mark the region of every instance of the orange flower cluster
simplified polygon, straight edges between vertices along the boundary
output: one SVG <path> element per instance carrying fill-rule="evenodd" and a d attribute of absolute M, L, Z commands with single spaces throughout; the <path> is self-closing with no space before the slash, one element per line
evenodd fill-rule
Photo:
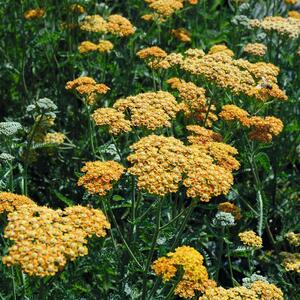
<path fill-rule="evenodd" d="M 106 40 L 100 40 L 98 44 L 92 43 L 94 42 L 86 41 L 82 42 L 79 46 L 78 49 L 80 53 L 86 53 L 91 52 L 98 51 L 102 53 L 110 52 L 113 48 L 113 44 L 110 41 Z"/>
<path fill-rule="evenodd" d="M 243 50 L 246 53 L 251 54 L 255 56 L 264 56 L 267 50 L 267 48 L 264 44 L 258 43 L 250 43 L 246 45 L 245 46 Z"/>
<path fill-rule="evenodd" d="M 284 299 L 282 290 L 275 285 L 260 280 L 252 282 L 248 289 L 244 286 L 225 289 L 222 287 L 215 287 L 206 289 L 203 296 L 200 297 L 199 300 L 221 300 L 225 299 L 232 300 L 241 300 L 239 299 L 256 300 L 260 299 L 263 300 L 282 300 Z"/>
<path fill-rule="evenodd" d="M 128 172 L 138 177 L 137 185 L 141 189 L 147 190 L 149 193 L 163 196 L 168 193 L 177 191 L 179 182 L 182 180 L 182 176 L 183 168 L 186 162 L 187 150 L 183 143 L 173 137 L 169 137 L 150 135 L 143 138 L 131 146 L 131 148 L 134 152 L 128 156 L 128 161 L 132 163 L 132 167 L 128 169 Z"/>
<path fill-rule="evenodd" d="M 212 142 L 209 148 L 198 145 L 186 146 L 180 141 L 172 137 L 151 135 L 142 139 L 130 147 L 135 151 L 127 159 L 134 165 L 127 170 L 132 174 L 138 177 L 138 187 L 146 190 L 150 193 L 160 195 L 164 195 L 168 193 L 177 191 L 179 183 L 182 179 L 184 173 L 185 177 L 183 184 L 187 189 L 187 197 L 199 197 L 201 201 L 207 202 L 214 196 L 228 193 L 233 183 L 233 178 L 231 170 L 237 168 L 238 163 L 232 156 L 230 152 L 226 147 L 224 151 L 218 144 L 214 150 Z M 222 165 L 226 166 L 226 170 Z"/>
<path fill-rule="evenodd" d="M 24 205 L 34 205 L 35 203 L 29 198 L 23 195 L 18 195 L 13 193 L 7 192 L 1 192 L 0 195 L 0 214 L 12 212 L 16 210 L 20 207 Z"/>
<path fill-rule="evenodd" d="M 174 252 L 170 252 L 164 257 L 159 258 L 153 262 L 152 267 L 157 276 L 162 276 L 164 281 L 169 281 L 174 278 L 178 270 L 178 267 L 182 267 L 183 271 L 182 278 L 178 284 L 175 290 L 175 295 L 178 295 L 183 298 L 191 298 L 195 296 L 195 292 L 199 291 L 202 292 L 209 288 L 215 287 L 216 283 L 208 278 L 208 273 L 203 263 L 203 257 L 197 250 L 192 247 L 188 246 L 183 246 L 176 248 Z"/>
<path fill-rule="evenodd" d="M 228 202 L 223 202 L 218 205 L 218 211 L 222 211 L 224 212 L 231 213 L 237 221 L 241 219 L 241 217 L 242 217 L 240 208 L 235 205 L 235 204 Z"/>
<path fill-rule="evenodd" d="M 298 4 L 296 3 L 299 1 L 296 0 L 284 0 L 285 4 L 292 5 Z"/>
<path fill-rule="evenodd" d="M 193 135 L 188 136 L 188 141 L 192 144 L 206 145 L 207 143 L 214 142 L 222 142 L 223 140 L 222 136 L 218 133 L 217 133 L 212 130 L 207 129 L 198 125 L 189 125 L 186 127 L 188 131 L 193 133 Z"/>
<path fill-rule="evenodd" d="M 239 236 L 243 244 L 250 247 L 258 248 L 262 248 L 262 239 L 259 235 L 258 237 L 255 232 L 251 230 L 247 231 L 244 232 L 240 233 L 239 232 Z"/>
<path fill-rule="evenodd" d="M 107 125 L 109 128 L 109 132 L 115 135 L 119 134 L 122 132 L 127 132 L 131 131 L 131 122 L 125 119 L 125 117 L 124 113 L 116 110 L 117 109 L 111 108 L 100 108 L 96 110 L 95 110 L 92 116 L 95 122 L 98 126 Z"/>
<path fill-rule="evenodd" d="M 177 39 L 182 42 L 186 43 L 191 41 L 191 37 L 190 37 L 191 35 L 189 31 L 188 31 L 184 28 L 180 28 L 176 29 L 172 29 L 171 31 L 171 34 Z"/>
<path fill-rule="evenodd" d="M 14 243 L 9 249 L 8 255 L 4 256 L 1 261 L 8 266 L 19 265 L 26 274 L 42 277 L 47 276 L 52 276 L 63 268 L 66 264 L 68 260 L 74 261 L 77 257 L 87 255 L 88 251 L 87 244 L 87 238 L 93 235 L 100 237 L 106 236 L 106 230 L 110 228 L 110 225 L 102 211 L 81 206 L 69 207 L 63 211 L 61 210 L 55 210 L 45 207 L 41 207 L 33 203 L 26 205 L 22 205 L 15 211 L 8 214 L 8 224 L 5 230 L 4 237 L 13 241 Z"/>
<path fill-rule="evenodd" d="M 43 9 L 29 9 L 31 10 L 27 10 L 24 14 L 24 18 L 27 20 L 29 20 L 41 18 L 44 16 L 45 12 L 45 10 Z"/>
<path fill-rule="evenodd" d="M 149 4 L 149 8 L 150 8 L 156 12 L 158 14 L 165 18 L 169 17 L 177 11 L 183 8 L 183 1 L 185 0 L 144 0 Z"/>
<path fill-rule="evenodd" d="M 170 120 L 175 117 L 180 108 L 176 101 L 175 97 L 171 94 L 167 92 L 161 91 L 156 92 L 152 92 L 142 93 L 135 96 L 130 96 L 124 99 L 120 99 L 116 101 L 113 107 L 119 111 L 124 112 L 128 109 L 131 115 L 131 124 L 134 126 L 143 126 L 151 130 L 154 130 L 160 127 L 170 127 L 171 125 Z"/>
<path fill-rule="evenodd" d="M 83 166 L 80 171 L 86 173 L 81 177 L 79 178 L 78 182 L 78 186 L 83 186 L 87 189 L 90 194 L 98 194 L 102 196 L 106 195 L 108 191 L 112 189 L 112 185 L 121 178 L 122 174 L 125 172 L 125 168 L 120 164 L 114 161 L 96 161 L 92 162 L 88 162 Z"/>
<path fill-rule="evenodd" d="M 223 120 L 230 121 L 236 120 L 240 122 L 243 126 L 252 128 L 249 134 L 250 139 L 265 143 L 271 142 L 273 137 L 279 135 L 283 129 L 283 124 L 281 120 L 275 117 L 271 116 L 264 117 L 254 116 L 250 117 L 248 112 L 234 105 L 226 105 L 222 107 L 222 110 L 219 115 Z"/>
<path fill-rule="evenodd" d="M 106 94 L 110 89 L 109 87 L 104 84 L 100 83 L 101 84 L 97 83 L 96 82 L 93 78 L 82 76 L 84 77 L 79 77 L 71 81 L 67 82 L 67 83 L 65 87 L 67 90 L 76 90 L 80 95 L 84 95 L 86 97 L 85 100 L 88 105 L 92 105 L 96 102 L 97 98 L 98 95 L 102 94 Z"/>
<path fill-rule="evenodd" d="M 209 51 L 208 54 L 211 55 L 209 54 L 222 53 L 228 55 L 229 57 L 233 57 L 234 55 L 233 51 L 229 49 L 226 45 L 222 44 L 218 44 L 213 46 L 212 46 Z"/>
<path fill-rule="evenodd" d="M 205 96 L 205 89 L 198 86 L 191 82 L 187 82 L 181 79 L 175 77 L 170 79 L 166 81 L 171 85 L 172 88 L 178 90 L 181 101 L 180 105 L 186 116 L 190 116 L 192 115 L 197 119 L 202 121 L 206 121 L 206 125 L 211 127 L 213 122 L 218 119 L 214 113 L 215 109 L 216 109 L 214 105 L 209 105 Z"/>
<path fill-rule="evenodd" d="M 280 69 L 269 63 L 260 62 L 256 63 L 252 63 L 243 59 L 234 60 L 226 47 L 219 44 L 218 49 L 213 49 L 210 54 L 203 56 L 193 56 L 189 55 L 184 58 L 180 64 L 181 69 L 195 75 L 203 76 L 207 80 L 212 82 L 221 88 L 226 89 L 230 89 L 235 95 L 243 94 L 261 101 L 266 101 L 270 99 L 286 100 L 287 97 L 277 84 L 277 77 Z M 268 80 L 268 84 L 265 84 L 264 80 Z M 226 48 L 222 50 L 223 46 Z"/>
<path fill-rule="evenodd" d="M 286 18 L 279 16 L 267 16 L 262 20 L 254 19 L 249 21 L 249 25 L 254 28 L 260 28 L 267 32 L 270 32 L 275 31 L 280 35 L 287 38 L 296 39 L 299 37 L 300 31 L 300 21 L 299 19 L 291 18 Z"/>
<path fill-rule="evenodd" d="M 109 16 L 107 21 L 99 15 L 94 15 L 86 16 L 80 26 L 80 29 L 85 31 L 103 33 L 110 33 L 117 36 L 121 37 L 125 37 L 134 34 L 135 28 L 128 19 L 118 14 L 114 14 Z"/>

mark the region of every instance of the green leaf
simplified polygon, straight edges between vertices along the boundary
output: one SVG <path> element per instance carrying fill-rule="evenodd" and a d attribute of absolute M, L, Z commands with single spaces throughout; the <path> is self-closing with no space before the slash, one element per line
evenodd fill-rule
<path fill-rule="evenodd" d="M 60 193 L 56 190 L 54 190 L 54 193 L 56 197 L 68 206 L 73 206 L 74 204 L 74 202 L 70 199 L 66 197 Z"/>
<path fill-rule="evenodd" d="M 268 156 L 265 152 L 260 152 L 255 156 L 255 160 L 258 164 L 259 165 L 267 172 L 270 171 L 271 166 L 270 165 L 270 160 Z"/>

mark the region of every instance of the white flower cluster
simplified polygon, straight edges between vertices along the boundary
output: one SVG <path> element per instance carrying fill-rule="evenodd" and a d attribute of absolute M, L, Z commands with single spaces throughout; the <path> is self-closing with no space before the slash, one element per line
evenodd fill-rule
<path fill-rule="evenodd" d="M 215 216 L 212 222 L 213 222 L 213 225 L 218 226 L 231 226 L 235 225 L 235 221 L 234 217 L 231 213 L 220 211 Z"/>
<path fill-rule="evenodd" d="M 250 288 L 251 284 L 256 281 L 262 281 L 266 283 L 269 283 L 266 277 L 253 273 L 250 277 L 246 277 L 242 279 L 242 285 L 247 288 Z"/>
<path fill-rule="evenodd" d="M 17 133 L 18 130 L 22 129 L 22 125 L 20 123 L 16 122 L 12 122 L 8 121 L 10 122 L 0 122 L 0 134 L 3 135 L 7 136 L 11 136 Z"/>
<path fill-rule="evenodd" d="M 54 118 L 56 117 L 55 112 L 57 110 L 57 106 L 55 105 L 53 101 L 48 98 L 42 98 L 38 100 L 37 99 L 36 103 L 27 106 L 26 111 L 29 113 L 40 115 L 42 114 Z"/>

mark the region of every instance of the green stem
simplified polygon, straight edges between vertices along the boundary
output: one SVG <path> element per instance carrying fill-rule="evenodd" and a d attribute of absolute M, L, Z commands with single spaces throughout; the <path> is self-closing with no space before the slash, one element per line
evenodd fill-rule
<path fill-rule="evenodd" d="M 16 291 L 16 287 L 14 273 L 14 269 L 15 268 L 11 267 L 12 282 L 13 288 L 13 299 L 16 300 L 17 298 Z"/>
<path fill-rule="evenodd" d="M 144 271 L 143 282 L 142 296 L 141 299 L 144 300 L 146 299 L 147 285 L 147 277 L 152 259 L 154 253 L 158 235 L 159 235 L 161 218 L 162 198 L 159 199 L 159 204 L 156 213 L 156 224 L 155 231 L 153 236 L 151 245 L 146 264 Z"/>
<path fill-rule="evenodd" d="M 180 267 L 180 272 L 178 277 L 176 281 L 173 285 L 166 297 L 165 300 L 169 300 L 172 299 L 174 295 L 173 295 L 176 288 L 178 284 L 181 280 L 183 276 L 184 272 L 185 271 L 181 268 Z"/>
<path fill-rule="evenodd" d="M 221 235 L 219 239 L 218 246 L 217 264 L 216 277 L 216 282 L 218 282 L 220 269 L 221 269 L 221 265 L 223 252 L 224 240 L 224 227 L 222 227 L 221 230 Z"/>
<path fill-rule="evenodd" d="M 91 149 L 94 157 L 96 157 L 96 152 L 94 142 L 94 130 L 91 119 L 91 114 L 90 107 L 87 103 L 86 106 L 86 108 L 88 120 L 89 140 L 90 138 Z"/>

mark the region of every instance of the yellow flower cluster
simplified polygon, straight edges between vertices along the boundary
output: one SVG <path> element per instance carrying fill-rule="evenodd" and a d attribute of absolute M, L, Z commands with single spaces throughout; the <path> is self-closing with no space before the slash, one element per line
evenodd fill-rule
<path fill-rule="evenodd" d="M 70 10 L 75 13 L 82 14 L 85 12 L 85 9 L 82 5 L 78 4 L 73 4 L 70 6 Z"/>
<path fill-rule="evenodd" d="M 128 172 L 138 177 L 137 185 L 141 189 L 147 190 L 149 193 L 163 196 L 168 193 L 177 191 L 179 182 L 182 180 L 182 176 L 183 168 L 186 162 L 186 158 L 188 151 L 182 142 L 173 137 L 169 137 L 150 135 L 143 138 L 131 146 L 131 149 L 135 152 L 128 156 L 128 161 L 132 163 L 132 167 L 128 169 Z"/>
<path fill-rule="evenodd" d="M 207 129 L 198 125 L 189 125 L 186 127 L 189 132 L 192 132 L 192 135 L 188 136 L 188 141 L 192 144 L 204 145 L 208 143 L 216 141 L 217 142 L 222 142 L 223 140 L 222 136 L 218 133 L 214 132 L 213 130 Z"/>
<path fill-rule="evenodd" d="M 200 58 L 204 56 L 205 56 L 205 52 L 201 49 L 194 48 L 190 48 L 188 49 L 184 52 L 187 57 L 191 57 Z"/>
<path fill-rule="evenodd" d="M 45 12 L 45 10 L 43 9 L 29 9 L 31 10 L 27 10 L 24 14 L 24 18 L 27 20 L 29 20 L 41 18 L 44 16 Z"/>
<path fill-rule="evenodd" d="M 263 281 L 256 281 L 251 284 L 249 288 L 244 287 L 244 286 L 225 289 L 222 287 L 209 288 L 205 290 L 204 295 L 199 298 L 199 300 L 256 300 L 260 299 L 261 300 L 284 300 L 283 293 L 280 288 L 277 287 L 273 284 L 267 283 Z"/>
<path fill-rule="evenodd" d="M 231 168 L 235 168 L 231 160 L 234 159 L 228 151 L 228 148 L 221 152 L 219 145 L 214 150 L 213 146 L 207 147 L 196 145 L 186 146 L 180 141 L 172 137 L 151 135 L 141 139 L 130 147 L 134 150 L 133 154 L 129 155 L 128 160 L 134 165 L 127 170 L 132 174 L 138 177 L 138 188 L 147 190 L 151 194 L 164 195 L 168 193 L 177 191 L 179 182 L 180 182 L 184 173 L 185 177 L 183 184 L 187 189 L 187 197 L 199 197 L 201 201 L 209 201 L 211 197 L 223 194 L 227 194 L 233 182 L 233 177 L 230 168 L 226 169 L 221 165 L 230 165 Z"/>
<path fill-rule="evenodd" d="M 289 233 L 285 235 L 285 236 L 289 243 L 290 244 L 297 247 L 300 246 L 300 233 L 289 232 Z"/>
<path fill-rule="evenodd" d="M 226 121 L 233 121 L 235 120 L 240 122 L 243 126 L 252 128 L 249 134 L 250 139 L 265 143 L 271 142 L 273 137 L 279 135 L 283 129 L 283 124 L 281 120 L 275 117 L 271 116 L 264 117 L 254 116 L 250 117 L 248 112 L 234 105 L 224 105 L 221 112 L 219 114 L 220 118 Z"/>
<path fill-rule="evenodd" d="M 120 15 L 116 14 L 109 16 L 107 21 L 102 17 L 99 15 L 94 15 L 86 16 L 80 26 L 80 29 L 85 31 L 103 33 L 110 33 L 121 37 L 125 37 L 134 34 L 134 33 L 136 29 L 135 28 L 128 19 Z"/>
<path fill-rule="evenodd" d="M 248 231 L 247 231 L 239 233 L 239 236 L 241 240 L 244 245 L 256 248 L 262 248 L 262 239 L 259 235 L 258 237 L 255 232 L 251 230 L 250 230 Z"/>
<path fill-rule="evenodd" d="M 44 138 L 47 133 L 48 129 L 54 125 L 55 123 L 55 117 L 42 115 L 43 116 L 39 115 L 35 118 L 36 125 L 37 123 L 38 125 L 36 128 L 33 139 L 36 142 L 40 142 L 40 143 L 44 141 Z"/>
<path fill-rule="evenodd" d="M 141 50 L 137 52 L 137 56 L 140 56 L 138 57 L 142 59 L 165 58 L 167 55 L 167 53 L 159 47 L 155 46 L 151 46 L 153 47 L 148 47 Z"/>
<path fill-rule="evenodd" d="M 102 53 L 110 52 L 113 48 L 113 44 L 110 41 L 106 40 L 100 40 L 98 44 L 92 43 L 94 42 L 86 41 L 82 42 L 79 46 L 78 49 L 80 53 L 86 53 L 91 52 L 98 51 Z"/>
<path fill-rule="evenodd" d="M 222 53 L 228 55 L 229 57 L 233 57 L 234 55 L 233 51 L 229 49 L 226 45 L 222 44 L 218 44 L 213 46 L 212 46 L 209 51 L 208 54 L 211 55 L 209 54 Z"/>
<path fill-rule="evenodd" d="M 237 221 L 241 219 L 241 217 L 242 217 L 240 208 L 238 207 L 234 204 L 230 202 L 223 202 L 218 205 L 218 211 L 227 212 L 227 213 L 231 213 Z"/>
<path fill-rule="evenodd" d="M 95 110 L 92 116 L 95 122 L 98 126 L 107 125 L 109 128 L 109 132 L 115 135 L 119 134 L 122 132 L 127 132 L 131 131 L 131 125 L 130 121 L 126 120 L 125 117 L 124 113 L 116 110 L 117 109 L 111 108 L 100 108 L 96 110 Z"/>
<path fill-rule="evenodd" d="M 175 77 L 170 79 L 166 81 L 171 85 L 172 88 L 178 90 L 181 101 L 180 105 L 186 116 L 190 116 L 193 115 L 196 119 L 204 122 L 205 120 L 207 126 L 211 127 L 213 122 L 218 119 L 214 112 L 216 108 L 213 104 L 209 105 L 205 96 L 205 89 L 198 86 L 191 82 L 187 82 L 181 79 Z"/>
<path fill-rule="evenodd" d="M 284 257 L 282 264 L 286 271 L 293 271 L 299 273 L 300 273 L 300 253 L 294 253 L 284 252 L 279 253 Z"/>
<path fill-rule="evenodd" d="M 96 235 L 100 237 L 106 236 L 106 229 L 110 229 L 110 225 L 102 211 L 81 206 L 70 207 L 64 210 L 56 210 L 31 204 L 22 206 L 17 210 L 8 214 L 8 224 L 5 230 L 4 237 L 13 241 L 14 243 L 9 249 L 8 255 L 2 258 L 3 263 L 8 266 L 15 265 L 20 265 L 23 271 L 28 274 L 41 277 L 48 276 L 52 276 L 63 268 L 69 260 L 74 261 L 77 257 L 86 255 L 88 253 L 87 242 L 87 238 Z"/>
<path fill-rule="evenodd" d="M 183 8 L 183 1 L 185 0 L 145 0 L 145 2 L 149 3 L 149 8 L 153 9 L 155 12 L 164 17 L 169 17 L 177 11 Z"/>
<path fill-rule="evenodd" d="M 297 11 L 289 11 L 288 14 L 289 17 L 292 18 L 300 20 L 300 13 Z"/>
<path fill-rule="evenodd" d="M 102 196 L 106 195 L 108 191 L 112 189 L 112 184 L 119 180 L 122 175 L 125 171 L 125 168 L 120 164 L 114 161 L 95 161 L 93 162 L 89 162 L 85 163 L 84 167 L 81 168 L 81 171 L 85 173 L 82 177 L 79 178 L 78 182 L 78 186 L 84 186 L 85 190 L 86 188 L 90 194 L 98 194 Z"/>
<path fill-rule="evenodd" d="M 170 127 L 171 125 L 170 120 L 175 117 L 180 108 L 176 101 L 175 97 L 171 94 L 162 90 L 157 92 L 148 92 L 139 94 L 135 96 L 130 96 L 124 99 L 120 99 L 116 101 L 113 107 L 121 112 L 125 112 L 125 110 L 129 110 L 131 115 L 131 124 L 134 126 L 143 126 L 151 130 L 154 130 L 160 127 Z"/>
<path fill-rule="evenodd" d="M 63 143 L 66 137 L 63 133 L 58 132 L 54 132 L 52 133 L 47 133 L 44 137 L 44 141 L 43 141 L 44 143 L 61 144 Z"/>
<path fill-rule="evenodd" d="M 255 56 L 264 56 L 267 50 L 267 48 L 264 44 L 258 43 L 250 43 L 246 45 L 245 46 L 243 50 L 246 53 L 251 54 Z"/>
<path fill-rule="evenodd" d="M 175 277 L 177 271 L 180 266 L 183 270 L 182 278 L 178 284 L 175 290 L 175 295 L 178 295 L 183 298 L 191 298 L 195 296 L 195 292 L 199 291 L 204 292 L 207 288 L 216 286 L 216 283 L 208 278 L 208 273 L 203 263 L 203 257 L 197 250 L 192 247 L 188 246 L 183 246 L 176 248 L 174 252 L 170 252 L 164 257 L 159 258 L 153 262 L 152 267 L 157 276 L 162 276 L 164 281 L 168 281 Z"/>
<path fill-rule="evenodd" d="M 267 16 L 262 20 L 254 19 L 249 21 L 249 25 L 254 28 L 260 28 L 267 32 L 270 32 L 275 31 L 280 35 L 293 39 L 299 38 L 298 37 L 300 33 L 300 20 L 293 18 L 286 18 L 279 16 Z"/>
<path fill-rule="evenodd" d="M 230 89 L 235 95 L 243 94 L 261 101 L 265 101 L 273 98 L 286 101 L 287 97 L 277 84 L 277 77 L 280 69 L 271 64 L 262 62 L 252 63 L 243 59 L 236 60 L 232 58 L 230 52 L 229 54 L 226 46 L 219 45 L 217 49 L 212 49 L 211 53 L 204 56 L 193 56 L 189 55 L 184 58 L 180 65 L 180 68 L 194 75 L 202 76 L 207 80 L 212 82 L 221 88 L 226 89 Z M 268 80 L 268 84 L 264 84 L 264 80 Z M 223 46 L 226 48 L 222 50 Z"/>
<path fill-rule="evenodd" d="M 184 28 L 180 28 L 176 29 L 172 29 L 171 31 L 171 34 L 177 39 L 182 42 L 186 43 L 191 41 L 191 37 L 190 37 L 191 35 L 189 31 L 188 31 Z"/>
<path fill-rule="evenodd" d="M 34 205 L 35 203 L 29 198 L 23 195 L 18 195 L 13 193 L 7 192 L 1 192 L 0 195 L 0 214 L 12 212 L 16 210 L 20 207 L 24 205 Z"/>
<path fill-rule="evenodd" d="M 87 104 L 92 105 L 96 102 L 97 98 L 98 95 L 102 94 L 106 94 L 110 89 L 109 87 L 104 84 L 100 83 L 101 84 L 97 83 L 96 82 L 93 78 L 82 76 L 84 77 L 79 77 L 71 81 L 67 82 L 67 83 L 65 87 L 67 90 L 76 90 L 80 95 L 84 95 L 86 97 L 85 100 Z"/>

